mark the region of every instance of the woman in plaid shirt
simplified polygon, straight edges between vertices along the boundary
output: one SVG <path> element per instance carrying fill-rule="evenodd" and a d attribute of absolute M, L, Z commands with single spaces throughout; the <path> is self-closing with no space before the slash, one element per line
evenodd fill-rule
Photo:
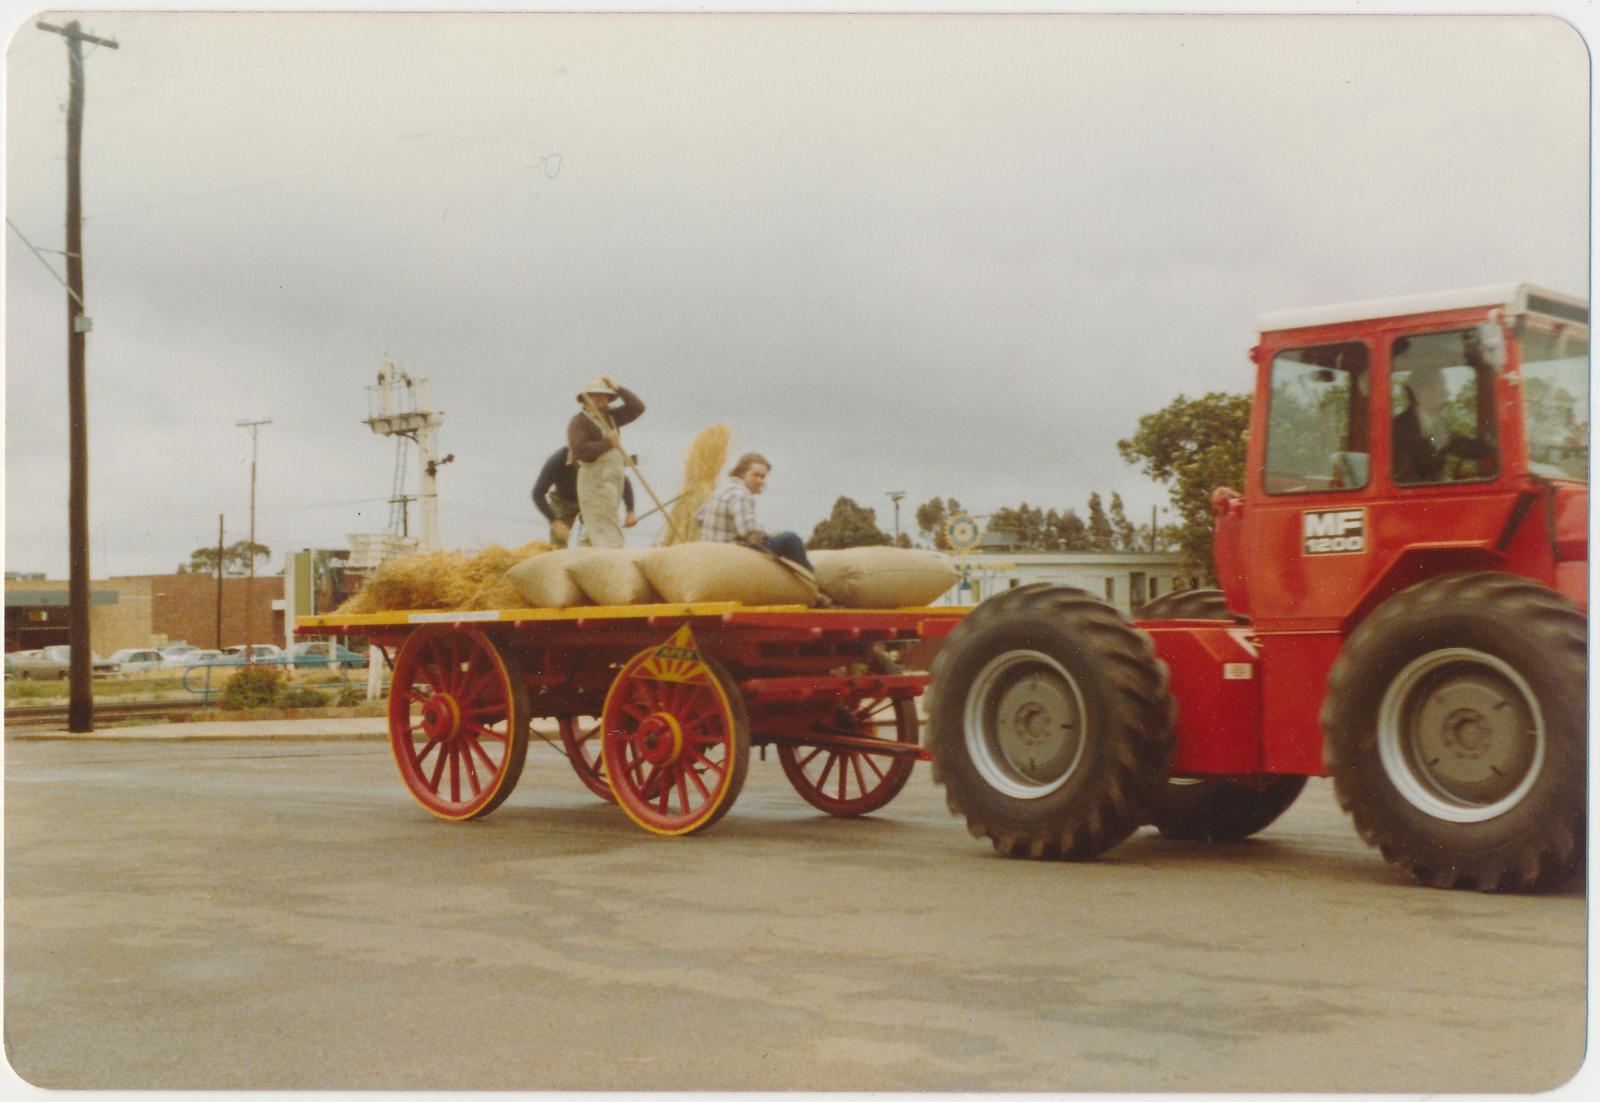
<path fill-rule="evenodd" d="M 771 551 L 809 570 L 813 567 L 806 555 L 803 540 L 795 532 L 785 531 L 770 536 L 757 525 L 754 495 L 761 493 L 771 464 L 763 455 L 751 452 L 740 457 L 720 486 L 696 513 L 696 519 L 701 526 L 701 538 L 706 541 L 742 543 Z"/>

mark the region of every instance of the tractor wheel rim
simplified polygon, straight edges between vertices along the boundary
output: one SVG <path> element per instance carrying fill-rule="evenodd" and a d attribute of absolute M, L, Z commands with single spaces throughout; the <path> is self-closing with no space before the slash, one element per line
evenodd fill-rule
<path fill-rule="evenodd" d="M 1378 744 L 1383 769 L 1402 796 L 1417 809 L 1446 822 L 1473 823 L 1493 819 L 1519 805 L 1539 777 L 1546 754 L 1546 733 L 1537 700 L 1526 680 L 1503 659 L 1471 648 L 1446 648 L 1414 658 L 1391 682 L 1379 707 Z"/>
<path fill-rule="evenodd" d="M 1085 704 L 1076 681 L 1060 663 L 1040 651 L 1010 651 L 991 660 L 979 673 L 967 697 L 964 721 L 967 754 L 986 783 L 1004 795 L 1019 799 L 1039 799 L 1063 787 L 1076 770 L 1085 750 Z"/>

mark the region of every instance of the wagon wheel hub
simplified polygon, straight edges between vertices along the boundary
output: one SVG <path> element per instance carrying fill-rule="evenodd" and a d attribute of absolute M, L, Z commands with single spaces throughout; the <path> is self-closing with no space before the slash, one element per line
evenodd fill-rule
<path fill-rule="evenodd" d="M 422 706 L 422 728 L 429 740 L 444 740 L 452 738 L 459 732 L 461 725 L 461 714 L 459 705 L 453 696 L 446 694 L 438 694 L 431 696 Z"/>
<path fill-rule="evenodd" d="M 675 763 L 682 754 L 684 742 L 682 728 L 675 716 L 665 712 L 655 712 L 642 721 L 636 731 L 634 737 L 640 757 L 655 766 L 666 766 Z"/>

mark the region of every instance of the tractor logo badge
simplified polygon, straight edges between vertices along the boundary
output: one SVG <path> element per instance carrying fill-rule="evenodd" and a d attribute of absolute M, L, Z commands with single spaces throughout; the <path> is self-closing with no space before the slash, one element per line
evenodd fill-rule
<path fill-rule="evenodd" d="M 1358 554 L 1366 551 L 1366 509 L 1340 509 L 1325 511 L 1303 513 L 1303 551 L 1304 555 Z"/>
<path fill-rule="evenodd" d="M 659 647 L 633 671 L 633 676 L 644 679 L 678 683 L 702 683 L 710 680 L 710 671 L 703 661 L 695 643 L 689 625 L 685 624 L 672 635 L 667 642 Z"/>

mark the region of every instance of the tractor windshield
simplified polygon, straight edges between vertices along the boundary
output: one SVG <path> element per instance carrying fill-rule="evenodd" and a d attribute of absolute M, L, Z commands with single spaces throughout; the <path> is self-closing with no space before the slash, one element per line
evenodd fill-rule
<path fill-rule="evenodd" d="M 1521 334 L 1523 402 L 1530 472 L 1548 477 L 1587 481 L 1589 456 L 1589 343 L 1586 331 L 1576 334 L 1569 328 L 1530 317 Z"/>

